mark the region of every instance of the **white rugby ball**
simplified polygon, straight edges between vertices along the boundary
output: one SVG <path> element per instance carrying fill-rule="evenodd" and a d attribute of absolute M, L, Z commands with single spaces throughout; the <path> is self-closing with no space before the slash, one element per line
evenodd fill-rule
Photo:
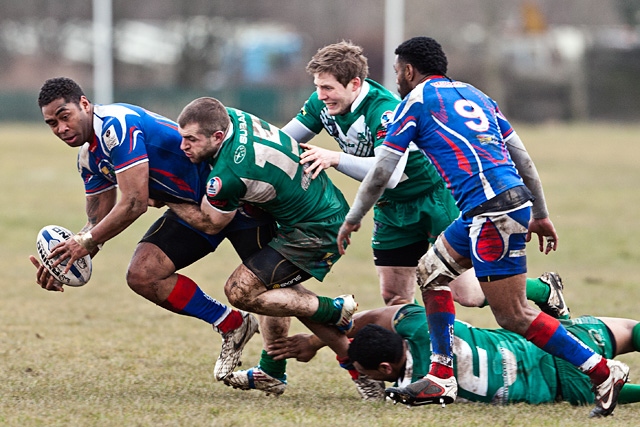
<path fill-rule="evenodd" d="M 36 243 L 38 255 L 42 263 L 49 272 L 60 282 L 65 285 L 77 287 L 82 286 L 88 282 L 91 276 L 92 270 L 92 263 L 90 255 L 88 255 L 75 261 L 68 272 L 64 273 L 68 260 L 66 260 L 53 268 L 53 264 L 56 258 L 48 258 L 53 248 L 61 242 L 70 238 L 75 234 L 63 227 L 55 225 L 49 225 L 42 228 L 38 233 Z"/>

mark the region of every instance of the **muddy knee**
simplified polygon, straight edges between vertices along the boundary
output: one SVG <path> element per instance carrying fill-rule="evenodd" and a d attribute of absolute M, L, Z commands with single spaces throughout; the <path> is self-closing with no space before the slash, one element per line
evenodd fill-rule
<path fill-rule="evenodd" d="M 447 251 L 441 238 L 438 238 L 433 246 L 419 260 L 416 273 L 418 285 L 423 292 L 429 289 L 434 289 L 440 286 L 447 286 L 453 280 L 469 269 L 462 266 L 455 261 Z"/>

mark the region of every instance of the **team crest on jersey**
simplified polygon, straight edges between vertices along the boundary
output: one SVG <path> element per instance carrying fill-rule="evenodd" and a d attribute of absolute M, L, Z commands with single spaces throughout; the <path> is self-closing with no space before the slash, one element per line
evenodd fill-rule
<path fill-rule="evenodd" d="M 393 118 L 393 111 L 390 111 L 388 110 L 384 112 L 381 117 L 381 124 L 386 128 L 391 122 Z"/>
<path fill-rule="evenodd" d="M 220 191 L 222 187 L 222 183 L 220 178 L 218 177 L 214 177 L 209 180 L 206 191 L 208 197 L 211 198 L 215 197 Z"/>
<path fill-rule="evenodd" d="M 99 162 L 98 167 L 103 176 L 113 183 L 117 183 L 116 175 L 112 164 L 111 163 L 104 159 Z"/>
<path fill-rule="evenodd" d="M 245 145 L 239 145 L 235 151 L 235 152 L 233 157 L 234 163 L 239 164 L 243 161 L 246 155 L 246 149 Z"/>
<path fill-rule="evenodd" d="M 119 141 L 114 127 L 112 124 L 106 131 L 103 135 L 103 139 L 104 143 L 108 149 L 109 151 L 119 144 Z"/>
<path fill-rule="evenodd" d="M 484 145 L 489 144 L 496 144 L 499 142 L 496 138 L 495 136 L 488 134 L 481 134 L 477 135 L 477 141 Z"/>

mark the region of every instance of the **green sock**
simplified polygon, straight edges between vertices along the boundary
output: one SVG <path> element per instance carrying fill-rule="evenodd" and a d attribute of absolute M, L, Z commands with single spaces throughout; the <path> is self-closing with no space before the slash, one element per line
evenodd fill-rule
<path fill-rule="evenodd" d="M 282 360 L 275 360 L 264 350 L 262 350 L 259 365 L 260 369 L 269 375 L 277 379 L 281 379 L 286 377 L 286 359 Z"/>
<path fill-rule="evenodd" d="M 640 322 L 633 327 L 632 332 L 632 344 L 635 351 L 640 351 Z"/>
<path fill-rule="evenodd" d="M 619 394 L 618 403 L 623 404 L 640 402 L 640 385 L 636 384 L 632 384 L 626 383 L 622 388 Z"/>
<path fill-rule="evenodd" d="M 535 303 L 546 303 L 550 295 L 550 286 L 538 278 L 526 278 L 526 293 L 527 299 L 532 301 Z"/>
<path fill-rule="evenodd" d="M 333 322 L 339 320 L 340 313 L 335 314 L 337 310 L 333 303 L 333 299 L 328 297 L 318 296 L 319 304 L 318 310 L 310 318 L 310 320 L 320 323 L 325 324 Z"/>

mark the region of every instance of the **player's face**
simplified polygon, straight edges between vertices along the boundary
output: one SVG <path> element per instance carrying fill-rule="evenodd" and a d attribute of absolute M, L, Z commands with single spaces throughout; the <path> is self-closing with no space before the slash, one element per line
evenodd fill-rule
<path fill-rule="evenodd" d="M 353 364 L 357 371 L 361 374 L 366 375 L 375 380 L 382 381 L 386 381 L 393 382 L 397 380 L 399 376 L 399 371 L 397 372 L 387 363 L 382 364 L 376 369 L 366 369 L 356 361 Z"/>
<path fill-rule="evenodd" d="M 93 134 L 92 117 L 92 107 L 89 101 L 85 97 L 81 97 L 79 105 L 72 102 L 66 102 L 63 98 L 59 98 L 42 107 L 42 113 L 45 121 L 49 126 L 53 133 L 71 147 L 77 147 L 92 139 Z"/>
<path fill-rule="evenodd" d="M 400 61 L 396 55 L 394 66 L 394 71 L 396 76 L 396 80 L 397 88 L 399 94 L 402 99 L 413 89 L 408 81 L 405 73 L 406 69 L 406 64 Z"/>
<path fill-rule="evenodd" d="M 352 104 L 355 100 L 360 92 L 361 82 L 359 78 L 355 78 L 348 83 L 346 87 L 341 84 L 331 73 L 314 73 L 314 83 L 318 97 L 325 105 L 332 116 L 341 115 L 349 112 Z"/>
<path fill-rule="evenodd" d="M 216 132 L 210 137 L 206 137 L 200 130 L 200 126 L 196 123 L 189 123 L 184 128 L 180 126 L 179 131 L 182 137 L 182 141 L 180 147 L 192 163 L 199 163 L 215 155 L 219 149 L 221 144 L 224 139 L 224 133 L 221 131 Z"/>

